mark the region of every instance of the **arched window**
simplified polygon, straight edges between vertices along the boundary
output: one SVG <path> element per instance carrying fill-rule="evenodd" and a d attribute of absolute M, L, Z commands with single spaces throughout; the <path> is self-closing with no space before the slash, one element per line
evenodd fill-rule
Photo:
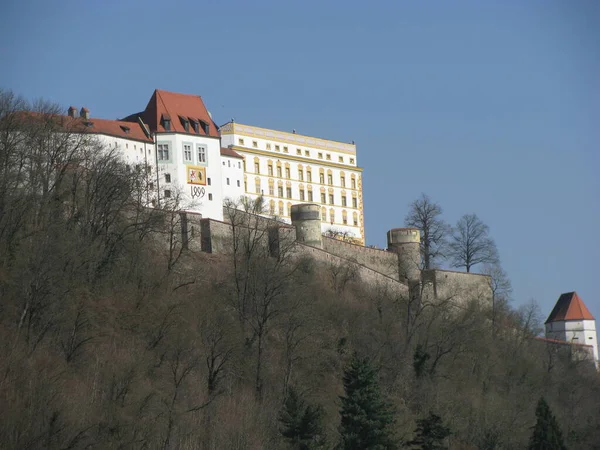
<path fill-rule="evenodd" d="M 345 225 L 347 225 L 348 221 L 347 215 L 347 211 L 345 210 L 346 209 L 342 210 L 342 223 Z"/>

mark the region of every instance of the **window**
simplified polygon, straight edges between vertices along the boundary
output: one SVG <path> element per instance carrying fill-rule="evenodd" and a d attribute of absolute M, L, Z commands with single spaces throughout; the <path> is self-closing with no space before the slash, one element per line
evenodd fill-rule
<path fill-rule="evenodd" d="M 259 162 L 255 162 L 254 165 L 254 167 L 255 173 L 259 174 L 260 173 L 260 169 Z"/>
<path fill-rule="evenodd" d="M 324 174 L 322 173 L 320 173 L 319 179 L 321 184 L 324 184 L 325 183 L 324 179 L 325 181 Z"/>
<path fill-rule="evenodd" d="M 273 199 L 272 201 L 271 199 L 269 208 L 270 214 L 270 215 L 274 215 L 275 213 L 275 205 Z"/>
<path fill-rule="evenodd" d="M 277 177 L 281 177 L 280 178 L 282 177 L 282 172 L 281 167 L 277 167 Z"/>
<path fill-rule="evenodd" d="M 280 151 L 280 145 L 275 145 L 275 151 Z"/>
<path fill-rule="evenodd" d="M 244 181 L 244 191 L 247 192 L 248 192 L 247 181 Z"/>
<path fill-rule="evenodd" d="M 334 194 L 329 194 L 329 202 L 330 204 L 334 204 Z"/>
<path fill-rule="evenodd" d="M 308 191 L 308 200 L 309 202 L 313 202 L 313 193 L 312 191 Z"/>
<path fill-rule="evenodd" d="M 268 174 L 269 176 L 273 176 L 273 168 L 272 164 L 269 164 L 268 167 Z"/>
<path fill-rule="evenodd" d="M 207 178 L 207 185 L 209 185 L 210 187 L 211 183 L 211 178 Z"/>
<path fill-rule="evenodd" d="M 278 197 L 283 197 L 283 188 L 282 186 L 278 186 Z"/>
<path fill-rule="evenodd" d="M 170 198 L 171 196 L 171 190 L 165 190 L 164 193 L 164 197 L 166 198 Z"/>
<path fill-rule="evenodd" d="M 288 153 L 288 148 L 287 146 L 283 146 L 283 151 L 284 153 Z"/>
<path fill-rule="evenodd" d="M 237 183 L 237 187 L 241 187 L 241 185 L 240 180 L 236 180 L 238 181 L 235 183 Z"/>
<path fill-rule="evenodd" d="M 335 211 L 332 209 L 330 209 L 330 222 L 333 224 L 335 221 Z"/>
<path fill-rule="evenodd" d="M 358 218 L 355 216 L 354 215 L 353 222 L 354 226 L 358 226 Z"/>
<path fill-rule="evenodd" d="M 326 203 L 326 195 L 325 193 L 321 193 L 321 203 L 324 203 L 322 204 Z"/>
<path fill-rule="evenodd" d="M 257 149 L 258 145 L 257 141 L 252 141 L 252 145 L 255 149 L 256 147 Z"/>
<path fill-rule="evenodd" d="M 305 150 L 305 156 L 308 157 L 310 156 L 310 152 L 309 150 Z"/>
<path fill-rule="evenodd" d="M 152 172 L 152 167 L 150 166 L 146 166 L 146 172 L 147 174 L 151 174 Z"/>
<path fill-rule="evenodd" d="M 302 153 L 301 149 L 297 148 L 296 151 L 297 155 L 301 155 Z"/>
<path fill-rule="evenodd" d="M 274 187 L 273 185 L 269 185 L 269 195 L 274 196 Z"/>
<path fill-rule="evenodd" d="M 228 167 L 231 167 L 231 162 L 229 159 L 227 162 Z"/>
<path fill-rule="evenodd" d="M 339 162 L 342 163 L 344 162 L 343 156 L 339 156 L 338 159 Z"/>
<path fill-rule="evenodd" d="M 286 190 L 286 197 L 288 198 L 292 198 L 292 189 L 291 187 L 287 187 Z"/>
<path fill-rule="evenodd" d="M 166 184 L 171 182 L 171 175 L 167 173 L 167 174 L 164 175 L 165 179 Z"/>
<path fill-rule="evenodd" d="M 165 161 L 169 160 L 169 145 L 167 144 L 159 144 L 157 145 L 158 149 L 158 157 L 159 161 Z"/>
<path fill-rule="evenodd" d="M 355 197 L 354 196 L 352 200 L 353 208 L 357 208 L 358 207 L 357 198 Z"/>
<path fill-rule="evenodd" d="M 341 198 L 342 202 L 342 206 L 345 206 L 343 207 L 347 206 L 347 198 L 346 196 L 342 196 Z"/>
<path fill-rule="evenodd" d="M 193 161 L 192 160 L 192 148 L 191 144 L 183 144 L 183 151 L 184 161 L 189 162 Z"/>
<path fill-rule="evenodd" d="M 301 169 L 299 169 L 298 174 L 298 179 L 301 181 L 305 180 L 304 179 L 303 174 L 303 170 Z"/>
<path fill-rule="evenodd" d="M 279 205 L 279 214 L 280 216 L 284 216 L 284 207 L 282 201 Z"/>
<path fill-rule="evenodd" d="M 333 179 L 332 174 L 328 174 L 328 184 L 331 185 L 333 184 Z"/>
<path fill-rule="evenodd" d="M 299 192 L 299 199 L 302 201 L 306 200 L 305 199 L 305 192 L 302 188 Z"/>
<path fill-rule="evenodd" d="M 346 187 L 345 182 L 345 176 L 341 176 L 340 179 L 340 183 L 342 187 Z"/>
<path fill-rule="evenodd" d="M 199 132 L 199 124 L 197 120 L 192 119 L 192 124 L 194 132 L 198 134 Z"/>
<path fill-rule="evenodd" d="M 155 183 L 151 182 L 149 184 L 149 189 L 152 190 L 154 189 L 154 184 Z"/>
<path fill-rule="evenodd" d="M 238 144 L 241 146 L 245 145 L 244 144 L 244 139 L 240 138 L 238 140 Z"/>
<path fill-rule="evenodd" d="M 224 161 L 222 161 L 222 165 L 225 166 L 226 164 L 226 162 Z"/>
<path fill-rule="evenodd" d="M 290 177 L 290 168 L 286 167 L 285 170 L 285 177 L 289 179 Z"/>
<path fill-rule="evenodd" d="M 310 170 L 308 171 L 307 172 L 307 180 L 308 182 L 312 182 L 312 174 Z"/>
<path fill-rule="evenodd" d="M 261 192 L 261 185 L 260 180 L 255 180 L 255 192 L 258 194 L 262 193 Z"/>
<path fill-rule="evenodd" d="M 209 193 L 208 196 L 209 201 L 212 201 L 213 199 L 213 194 L 211 193 Z"/>
<path fill-rule="evenodd" d="M 353 177 L 351 180 L 351 187 L 352 189 L 356 189 L 356 181 Z"/>
<path fill-rule="evenodd" d="M 347 216 L 343 215 L 342 220 L 343 224 L 346 225 L 347 225 Z"/>
<path fill-rule="evenodd" d="M 226 178 L 226 184 L 229 185 L 230 185 L 230 179 L 228 178 Z"/>
<path fill-rule="evenodd" d="M 204 146 L 198 145 L 197 147 L 198 163 L 206 163 L 206 147 Z"/>
<path fill-rule="evenodd" d="M 327 160 L 331 160 L 331 154 L 326 154 L 326 158 Z"/>
<path fill-rule="evenodd" d="M 271 144 L 269 143 L 266 144 L 266 149 L 269 150 L 271 150 Z"/>
<path fill-rule="evenodd" d="M 241 169 L 241 162 L 238 162 L 238 168 Z"/>
<path fill-rule="evenodd" d="M 318 158 L 321 159 L 323 159 L 323 155 L 320 151 L 318 154 Z"/>
<path fill-rule="evenodd" d="M 354 158 L 350 158 L 350 164 L 354 164 L 354 160 L 355 162 Z"/>

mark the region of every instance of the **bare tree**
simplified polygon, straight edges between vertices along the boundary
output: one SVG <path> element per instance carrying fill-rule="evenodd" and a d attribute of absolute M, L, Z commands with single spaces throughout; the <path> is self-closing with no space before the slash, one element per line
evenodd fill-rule
<path fill-rule="evenodd" d="M 468 273 L 474 265 L 482 263 L 495 264 L 498 260 L 498 255 L 496 246 L 494 241 L 489 235 L 489 227 L 485 224 L 474 214 L 467 214 L 460 218 L 454 230 L 453 230 L 449 246 L 449 255 L 451 259 L 453 267 L 464 267 Z"/>
<path fill-rule="evenodd" d="M 498 313 L 498 308 L 506 307 L 511 298 L 512 292 L 512 286 L 507 274 L 498 262 L 494 264 L 485 264 L 482 272 L 489 276 L 489 284 L 492 295 L 492 321 L 493 329 L 495 330 L 497 311 Z"/>
<path fill-rule="evenodd" d="M 442 209 L 440 205 L 432 201 L 425 193 L 420 198 L 414 201 L 410 204 L 409 211 L 405 218 L 405 226 L 417 228 L 421 231 L 421 241 L 420 245 L 424 269 L 429 269 L 434 267 L 436 260 L 444 257 L 444 252 L 448 234 L 450 233 L 450 227 L 441 217 L 442 213 Z"/>

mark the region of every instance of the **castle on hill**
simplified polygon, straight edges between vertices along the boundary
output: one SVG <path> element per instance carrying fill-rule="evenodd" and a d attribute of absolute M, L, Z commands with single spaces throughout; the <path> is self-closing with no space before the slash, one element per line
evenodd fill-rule
<path fill-rule="evenodd" d="M 176 197 L 182 206 L 182 243 L 190 248 L 211 253 L 227 253 L 231 235 L 231 221 L 227 214 L 227 199 L 262 198 L 266 206 L 265 227 L 270 226 L 270 218 L 289 225 L 286 236 L 292 236 L 302 251 L 319 260 L 354 264 L 363 280 L 383 283 L 409 295 L 418 290 L 420 295 L 434 299 L 453 298 L 458 305 L 471 295 L 491 302 L 490 280 L 486 275 L 442 270 L 420 270 L 420 230 L 408 228 L 391 229 L 388 233 L 386 251 L 365 247 L 364 211 L 362 185 L 362 168 L 358 166 L 357 145 L 298 134 L 236 123 L 233 119 L 219 128 L 200 96 L 155 90 L 145 108 L 120 120 L 92 119 L 89 109 L 70 107 L 65 118 L 78 123 L 108 147 L 119 152 L 128 166 L 147 172 L 149 179 L 149 205 L 158 206 Z M 594 318 L 576 292 L 562 294 L 546 322 L 546 342 L 554 341 L 585 349 L 598 362 L 598 347 Z M 343 241 L 324 236 L 328 230 L 351 238 Z M 267 243 L 275 249 L 277 240 Z"/>

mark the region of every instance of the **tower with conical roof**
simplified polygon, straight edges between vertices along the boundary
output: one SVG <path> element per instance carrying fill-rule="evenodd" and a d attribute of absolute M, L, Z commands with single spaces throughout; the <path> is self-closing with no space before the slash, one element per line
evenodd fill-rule
<path fill-rule="evenodd" d="M 595 319 L 576 292 L 569 292 L 561 295 L 545 323 L 546 338 L 568 342 L 574 344 L 590 346 L 593 350 L 593 359 L 598 366 L 599 355 Z"/>

